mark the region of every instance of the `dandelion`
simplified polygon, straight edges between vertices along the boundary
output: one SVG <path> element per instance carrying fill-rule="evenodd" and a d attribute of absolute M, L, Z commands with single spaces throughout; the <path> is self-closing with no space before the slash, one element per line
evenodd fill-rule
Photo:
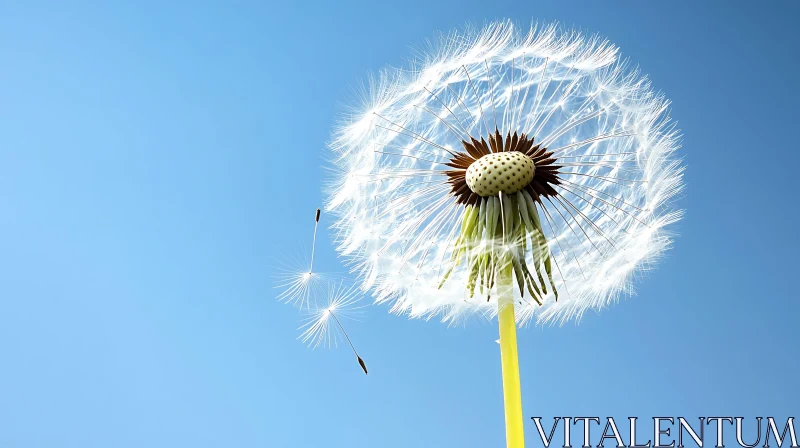
<path fill-rule="evenodd" d="M 367 374 L 367 369 L 365 363 L 356 350 L 341 321 L 345 319 L 356 320 L 361 314 L 361 307 L 358 303 L 361 292 L 357 287 L 345 287 L 342 282 L 338 285 L 334 283 L 328 285 L 327 302 L 323 305 L 315 307 L 309 311 L 309 316 L 300 328 L 302 332 L 299 338 L 311 348 L 322 346 L 332 347 L 345 340 L 351 348 L 356 357 L 358 362 L 365 374 Z"/>
<path fill-rule="evenodd" d="M 650 267 L 672 243 L 666 227 L 682 216 L 669 202 L 682 188 L 682 166 L 672 155 L 679 145 L 679 133 L 668 115 L 669 101 L 652 89 L 648 80 L 618 56 L 618 48 L 598 37 L 588 37 L 550 25 L 520 31 L 507 21 L 476 30 L 452 33 L 422 52 L 411 70 L 385 70 L 365 88 L 363 105 L 336 130 L 331 145 L 337 177 L 332 181 L 327 208 L 334 213 L 338 249 L 378 301 L 389 303 L 393 312 L 428 318 L 436 315 L 451 323 L 475 313 L 497 317 L 499 322 L 508 445 L 523 447 L 522 419 L 515 327 L 529 322 L 560 323 L 580 319 L 586 310 L 603 308 L 630 291 L 633 274 Z"/>

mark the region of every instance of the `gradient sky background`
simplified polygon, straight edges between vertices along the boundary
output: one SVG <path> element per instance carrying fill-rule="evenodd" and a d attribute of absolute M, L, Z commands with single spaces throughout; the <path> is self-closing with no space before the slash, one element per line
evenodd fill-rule
<path fill-rule="evenodd" d="M 797 210 L 799 98 L 800 2 L 613 2 L 454 1 L 273 3 L 259 2 L 0 2 L 0 447 L 505 447 L 498 346 L 494 324 L 456 328 L 389 315 L 385 306 L 370 306 L 365 321 L 350 323 L 350 331 L 371 370 L 365 378 L 347 348 L 311 351 L 297 341 L 297 310 L 275 301 L 272 260 L 310 244 L 314 209 L 321 204 L 324 146 L 336 117 L 360 80 L 386 64 L 400 65 L 435 32 L 495 18 L 555 20 L 609 37 L 674 101 L 672 115 L 683 128 L 687 191 L 678 204 L 688 211 L 675 246 L 657 269 L 636 281 L 637 297 L 562 328 L 528 328 L 519 337 L 525 416 L 556 416 L 796 416 L 798 412 L 798 263 Z M 321 270 L 341 270 L 327 233 L 321 233 L 317 263 Z M 540 447 L 533 423 L 527 421 L 528 444 Z"/>

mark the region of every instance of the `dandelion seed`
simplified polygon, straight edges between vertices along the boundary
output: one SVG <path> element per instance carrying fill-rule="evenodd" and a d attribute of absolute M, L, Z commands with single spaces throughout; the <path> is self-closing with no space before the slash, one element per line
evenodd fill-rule
<path fill-rule="evenodd" d="M 309 259 L 306 251 L 302 250 L 292 258 L 280 261 L 274 268 L 277 272 L 275 276 L 276 287 L 283 290 L 277 297 L 280 300 L 296 305 L 301 308 L 313 305 L 317 297 L 324 293 L 326 282 L 338 279 L 342 275 L 316 272 L 313 269 L 317 233 L 321 210 L 317 208 L 315 216 L 315 224 Z"/>
<path fill-rule="evenodd" d="M 343 319 L 356 320 L 360 317 L 363 306 L 357 304 L 362 293 L 356 286 L 345 288 L 342 283 L 338 285 L 328 283 L 327 301 L 324 305 L 315 307 L 309 311 L 309 316 L 301 327 L 302 332 L 299 338 L 311 348 L 324 347 L 334 347 L 344 340 L 348 343 L 356 357 L 361 368 L 367 375 L 367 366 L 357 352 L 341 321 Z"/>

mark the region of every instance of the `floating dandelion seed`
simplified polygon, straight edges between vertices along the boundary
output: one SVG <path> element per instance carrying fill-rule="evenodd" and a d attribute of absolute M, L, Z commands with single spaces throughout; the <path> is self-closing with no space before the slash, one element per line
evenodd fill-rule
<path fill-rule="evenodd" d="M 277 274 L 275 275 L 276 287 L 283 291 L 276 297 L 280 300 L 297 305 L 301 308 L 312 306 L 317 297 L 324 294 L 327 282 L 339 279 L 341 275 L 313 271 L 317 231 L 320 218 L 320 209 L 316 209 L 314 231 L 310 253 L 310 258 L 308 258 L 308 251 L 302 250 L 292 258 L 280 261 L 275 268 Z"/>
<path fill-rule="evenodd" d="M 322 346 L 330 347 L 338 345 L 344 338 L 354 353 L 361 368 L 367 375 L 367 369 L 363 360 L 358 354 L 341 321 L 343 319 L 356 320 L 360 317 L 363 306 L 358 305 L 359 298 L 362 293 L 356 286 L 344 287 L 341 282 L 338 286 L 333 283 L 328 285 L 327 302 L 323 305 L 315 307 L 309 311 L 309 317 L 301 328 L 302 332 L 299 338 L 311 348 Z"/>
<path fill-rule="evenodd" d="M 499 316 L 508 446 L 523 447 L 522 418 L 516 350 L 516 325 L 531 321 L 563 323 L 581 317 L 586 310 L 603 308 L 630 290 L 633 273 L 647 268 L 672 244 L 666 226 L 680 219 L 682 212 L 672 209 L 668 201 L 682 189 L 682 165 L 672 157 L 679 144 L 679 134 L 667 111 L 669 102 L 651 89 L 649 81 L 619 58 L 617 48 L 599 37 L 587 37 L 551 25 L 520 32 L 508 21 L 474 31 L 450 34 L 422 55 L 413 69 L 384 71 L 365 92 L 363 108 L 336 130 L 331 146 L 339 176 L 333 183 L 327 208 L 335 214 L 338 249 L 379 302 L 392 303 L 391 311 L 417 317 L 441 316 L 448 323 L 473 312 Z"/>

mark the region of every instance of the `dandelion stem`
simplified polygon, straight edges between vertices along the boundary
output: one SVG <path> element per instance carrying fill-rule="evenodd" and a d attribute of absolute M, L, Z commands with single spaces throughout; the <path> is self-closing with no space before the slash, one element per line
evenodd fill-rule
<path fill-rule="evenodd" d="M 498 292 L 499 296 L 498 305 L 498 315 L 500 339 L 501 359 L 504 399 L 507 448 L 524 448 L 524 436 L 522 406 L 515 317 L 513 298 L 513 266 L 509 259 L 506 264 L 498 269 Z"/>

